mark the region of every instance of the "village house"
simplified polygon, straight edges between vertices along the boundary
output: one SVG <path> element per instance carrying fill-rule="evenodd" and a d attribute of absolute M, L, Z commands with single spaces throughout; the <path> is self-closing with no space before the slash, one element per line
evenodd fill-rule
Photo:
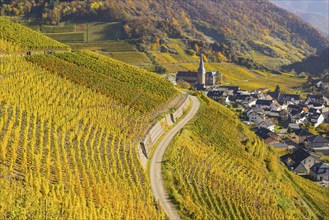
<path fill-rule="evenodd" d="M 329 140 L 325 138 L 321 137 L 323 136 L 317 135 L 318 136 L 313 135 L 305 139 L 305 147 L 310 150 L 316 153 L 321 153 L 325 155 L 329 155 Z"/>
<path fill-rule="evenodd" d="M 257 100 L 256 103 L 256 108 L 263 109 L 271 109 L 272 103 L 273 105 L 273 100 Z"/>
<path fill-rule="evenodd" d="M 258 124 L 258 128 L 265 128 L 273 132 L 274 132 L 275 125 L 270 119 L 266 119 L 262 121 Z"/>
<path fill-rule="evenodd" d="M 320 162 L 313 165 L 310 169 L 310 175 L 313 180 L 318 181 L 329 181 L 329 164 L 327 163 Z"/>
<path fill-rule="evenodd" d="M 266 118 L 265 115 L 264 111 L 258 110 L 250 110 L 247 114 L 248 117 L 250 122 L 254 122 L 254 123 L 258 124 L 264 120 Z"/>
<path fill-rule="evenodd" d="M 301 99 L 299 95 L 295 94 L 281 94 L 280 98 L 278 99 L 281 101 L 289 102 L 287 101 L 289 101 L 295 104 L 299 104 L 301 101 Z"/>
<path fill-rule="evenodd" d="M 279 116 L 280 121 L 287 121 L 289 119 L 289 115 L 287 110 L 283 109 L 285 110 L 280 111 Z"/>
<path fill-rule="evenodd" d="M 321 124 L 324 123 L 325 117 L 323 114 L 317 113 L 310 116 L 311 120 L 310 119 L 311 123 L 315 126 L 313 127 L 317 127 Z"/>
<path fill-rule="evenodd" d="M 318 104 L 323 105 L 321 104 L 328 105 L 329 101 L 328 98 L 323 95 L 316 95 L 310 94 L 308 95 L 307 96 L 307 104 L 312 103 Z"/>
<path fill-rule="evenodd" d="M 220 102 L 221 99 L 224 95 L 224 91 L 208 91 L 207 93 L 207 97 L 208 97 L 218 102 Z"/>
<path fill-rule="evenodd" d="M 242 105 L 247 108 L 250 108 L 256 105 L 256 103 L 257 99 L 252 97 L 250 97 L 248 98 L 243 101 L 242 100 Z"/>
<path fill-rule="evenodd" d="M 260 127 L 255 132 L 255 134 L 259 136 L 260 138 L 264 140 L 265 143 L 272 146 L 274 145 L 282 142 L 282 138 L 278 135 L 266 128 Z"/>
<path fill-rule="evenodd" d="M 238 91 L 240 91 L 240 87 L 236 86 L 218 86 L 217 85 L 216 90 L 220 91 L 224 91 L 228 92 L 231 91 L 233 95 L 238 94 Z"/>
<path fill-rule="evenodd" d="M 281 161 L 291 170 L 298 174 L 299 175 L 308 175 L 310 172 L 310 168 L 315 164 L 320 162 L 320 157 L 313 153 L 303 149 L 299 148 L 293 152 L 280 157 Z"/>
<path fill-rule="evenodd" d="M 298 130 L 294 130 L 291 134 L 291 139 L 294 143 L 299 144 L 304 144 L 305 139 L 312 136 L 314 135 L 306 130 L 302 129 L 296 129 Z"/>

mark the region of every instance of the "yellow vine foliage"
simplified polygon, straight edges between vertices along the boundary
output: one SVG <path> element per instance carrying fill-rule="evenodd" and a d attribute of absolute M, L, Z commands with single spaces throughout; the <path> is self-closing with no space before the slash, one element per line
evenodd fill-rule
<path fill-rule="evenodd" d="M 155 207 L 153 198 L 148 179 L 138 160 L 136 151 L 137 146 L 136 141 L 140 140 L 145 131 L 145 123 L 149 120 L 142 116 L 140 112 L 121 103 L 109 96 L 62 78 L 26 61 L 20 57 L 11 56 L 0 58 L 0 199 L 0 219 L 22 218 L 39 219 L 163 219 L 163 213 Z"/>
<path fill-rule="evenodd" d="M 324 219 L 328 218 L 329 200 L 329 189 L 321 187 L 315 183 L 291 173 L 281 164 L 275 151 L 268 147 L 261 141 L 229 110 L 215 102 L 205 98 L 196 118 L 181 134 L 168 149 L 165 155 L 164 179 L 170 196 L 172 196 L 182 217 L 194 219 L 316 219 L 320 216 Z"/>

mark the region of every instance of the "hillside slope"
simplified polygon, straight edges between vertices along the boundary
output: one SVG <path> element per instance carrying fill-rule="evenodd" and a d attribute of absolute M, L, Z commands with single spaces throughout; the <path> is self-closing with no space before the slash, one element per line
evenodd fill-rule
<path fill-rule="evenodd" d="M 315 0 L 311 1 L 301 1 L 303 0 L 295 1 L 281 1 L 271 0 L 271 2 L 295 14 L 303 19 L 324 33 L 329 36 L 329 19 L 328 15 L 329 7 L 329 1 L 327 0 L 323 0 L 319 1 Z"/>
<path fill-rule="evenodd" d="M 4 13 L 10 15 L 15 14 L 36 15 L 46 24 L 58 24 L 62 21 L 74 21 L 78 20 L 91 21 L 119 21 L 123 24 L 122 28 L 127 38 L 143 38 L 150 43 L 157 42 L 156 37 L 160 37 L 161 41 L 165 41 L 166 37 L 183 38 L 192 40 L 192 45 L 194 40 L 200 41 L 202 38 L 206 43 L 205 34 L 219 42 L 229 46 L 233 53 L 239 55 L 241 53 L 245 55 L 254 50 L 274 56 L 281 56 L 278 50 L 290 51 L 292 48 L 273 48 L 274 44 L 282 41 L 296 47 L 303 55 L 314 53 L 314 49 L 320 50 L 325 48 L 329 41 L 316 30 L 296 16 L 278 7 L 266 0 L 257 1 L 249 0 L 245 1 L 235 0 L 229 1 L 225 0 L 187 1 L 180 0 L 176 1 L 171 0 L 167 1 L 158 0 L 150 2 L 146 0 L 130 1 L 113 1 L 105 0 L 96 2 L 92 1 L 43 1 L 36 4 L 31 4 L 35 1 L 29 0 L 25 7 L 19 7 L 21 1 L 7 1 L 3 5 Z M 267 39 L 268 36 L 273 37 L 275 42 Z"/>
<path fill-rule="evenodd" d="M 232 111 L 209 99 L 202 97 L 202 106 L 196 117 L 181 133 L 165 153 L 163 174 L 167 190 L 178 210 L 182 219 L 292 219 L 309 219 L 328 218 L 329 200 L 329 189 L 320 186 L 313 182 L 296 175 L 287 170 L 279 161 L 275 151 L 270 148 L 245 126 L 239 120 Z"/>
<path fill-rule="evenodd" d="M 9 41 L 15 44 L 19 45 L 20 50 L 24 51 L 33 49 L 38 50 L 50 49 L 65 50 L 69 50 L 68 46 L 45 36 L 43 34 L 33 31 L 28 28 L 15 23 L 1 17 L 0 18 L 0 39 Z"/>
<path fill-rule="evenodd" d="M 8 55 L 0 57 L 0 202 L 0 219 L 26 218 L 31 219 L 142 219 L 146 216 L 152 219 L 163 219 L 165 214 L 155 206 L 148 178 L 140 164 L 137 155 L 137 144 L 146 132 L 151 114 L 177 94 L 176 90 L 169 82 L 157 75 L 87 51 L 71 53 L 56 53 L 47 55 L 15 56 L 16 46 L 25 46 L 20 39 L 0 39 L 1 45 L 6 45 Z M 47 39 L 30 30 L 16 26 L 18 34 L 21 30 L 30 36 L 34 34 L 36 42 Z M 54 43 L 49 44 L 44 43 L 43 49 L 50 49 Z M 5 27 L 4 31 L 13 31 Z"/>
<path fill-rule="evenodd" d="M 324 73 L 329 71 L 329 48 L 327 48 L 319 53 L 319 54 L 312 56 L 309 57 L 300 62 L 298 62 L 288 65 L 281 67 L 285 71 L 290 71 L 294 70 L 298 73 L 306 72 L 312 74 L 310 75 L 319 76 Z"/>

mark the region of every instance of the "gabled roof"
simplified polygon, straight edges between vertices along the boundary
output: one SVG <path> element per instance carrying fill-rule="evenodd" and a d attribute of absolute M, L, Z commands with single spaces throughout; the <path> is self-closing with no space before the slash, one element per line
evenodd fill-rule
<path fill-rule="evenodd" d="M 281 94 L 281 98 L 288 99 L 300 100 L 300 95 L 294 94 Z"/>
<path fill-rule="evenodd" d="M 270 127 L 274 125 L 274 124 L 271 120 L 267 119 L 266 119 L 265 120 L 259 123 L 259 125 L 262 124 L 264 124 L 268 127 Z"/>
<path fill-rule="evenodd" d="M 197 72 L 187 71 L 179 71 L 176 76 L 177 77 L 197 77 L 198 72 L 197 74 Z"/>
<path fill-rule="evenodd" d="M 311 136 L 314 135 L 306 130 L 302 129 L 298 129 L 293 132 L 298 136 Z"/>
<path fill-rule="evenodd" d="M 321 137 L 323 136 L 317 135 L 318 136 L 313 135 L 313 136 L 307 138 L 306 140 L 312 143 L 329 143 L 329 140 L 325 138 Z"/>
<path fill-rule="evenodd" d="M 266 94 L 270 95 L 273 99 L 279 99 L 280 95 L 280 93 L 278 92 L 269 92 Z"/>
<path fill-rule="evenodd" d="M 313 158 L 319 159 L 319 156 L 318 156 L 311 152 L 305 150 L 301 148 L 298 148 L 297 150 L 290 154 L 286 154 L 286 155 L 280 157 L 283 162 L 286 162 L 287 159 L 290 158 L 296 163 L 293 165 L 293 169 L 294 169 L 304 160 L 310 156 L 315 157 Z"/>
<path fill-rule="evenodd" d="M 324 98 L 324 96 L 322 95 L 316 95 L 311 94 L 307 95 L 307 98 L 314 99 L 319 99 L 320 100 Z"/>
<path fill-rule="evenodd" d="M 258 130 L 254 133 L 263 139 L 266 139 L 270 137 L 269 134 L 270 133 L 272 132 L 269 130 L 269 129 L 261 127 L 262 128 L 256 129 Z"/>
<path fill-rule="evenodd" d="M 209 91 L 207 94 L 208 97 L 218 96 L 222 96 L 224 93 L 224 91 Z"/>
<path fill-rule="evenodd" d="M 327 163 L 319 162 L 321 163 L 317 163 L 313 165 L 310 169 L 316 174 L 325 174 L 329 175 L 329 164 Z"/>
<path fill-rule="evenodd" d="M 236 97 L 236 99 L 245 100 L 247 100 L 245 99 L 252 97 L 248 94 L 238 94 L 234 97 Z"/>
<path fill-rule="evenodd" d="M 272 104 L 272 100 L 260 100 L 262 99 L 256 101 L 256 105 L 263 105 L 270 106 Z"/>
<path fill-rule="evenodd" d="M 217 88 L 222 89 L 231 90 L 235 92 L 236 92 L 241 89 L 239 88 L 241 87 L 235 86 L 220 86 Z"/>

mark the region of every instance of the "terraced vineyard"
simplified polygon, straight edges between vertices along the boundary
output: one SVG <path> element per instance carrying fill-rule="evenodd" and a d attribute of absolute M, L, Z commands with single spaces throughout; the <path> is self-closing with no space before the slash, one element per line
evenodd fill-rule
<path fill-rule="evenodd" d="M 122 104 L 109 97 L 50 73 L 17 57 L 1 58 L 0 67 L 1 72 L 0 89 L 0 177 L 0 218 L 14 218 L 18 216 L 29 216 L 34 219 L 46 218 L 79 219 L 93 218 L 97 219 L 116 218 L 131 218 L 141 219 L 147 216 L 153 219 L 162 218 L 163 213 L 155 208 L 148 180 L 141 168 L 136 153 L 136 143 L 145 132 L 145 126 L 148 119 L 143 117 L 140 112 Z"/>
<path fill-rule="evenodd" d="M 318 219 L 318 215 L 328 219 L 329 199 L 329 189 L 323 188 L 312 182 L 290 173 L 285 172 L 283 167 L 278 160 L 275 152 L 265 146 L 248 128 L 241 124 L 233 112 L 210 100 L 203 98 L 203 104 L 197 118 L 187 127 L 168 149 L 165 155 L 163 173 L 167 189 L 183 219 L 308 219 Z"/>

